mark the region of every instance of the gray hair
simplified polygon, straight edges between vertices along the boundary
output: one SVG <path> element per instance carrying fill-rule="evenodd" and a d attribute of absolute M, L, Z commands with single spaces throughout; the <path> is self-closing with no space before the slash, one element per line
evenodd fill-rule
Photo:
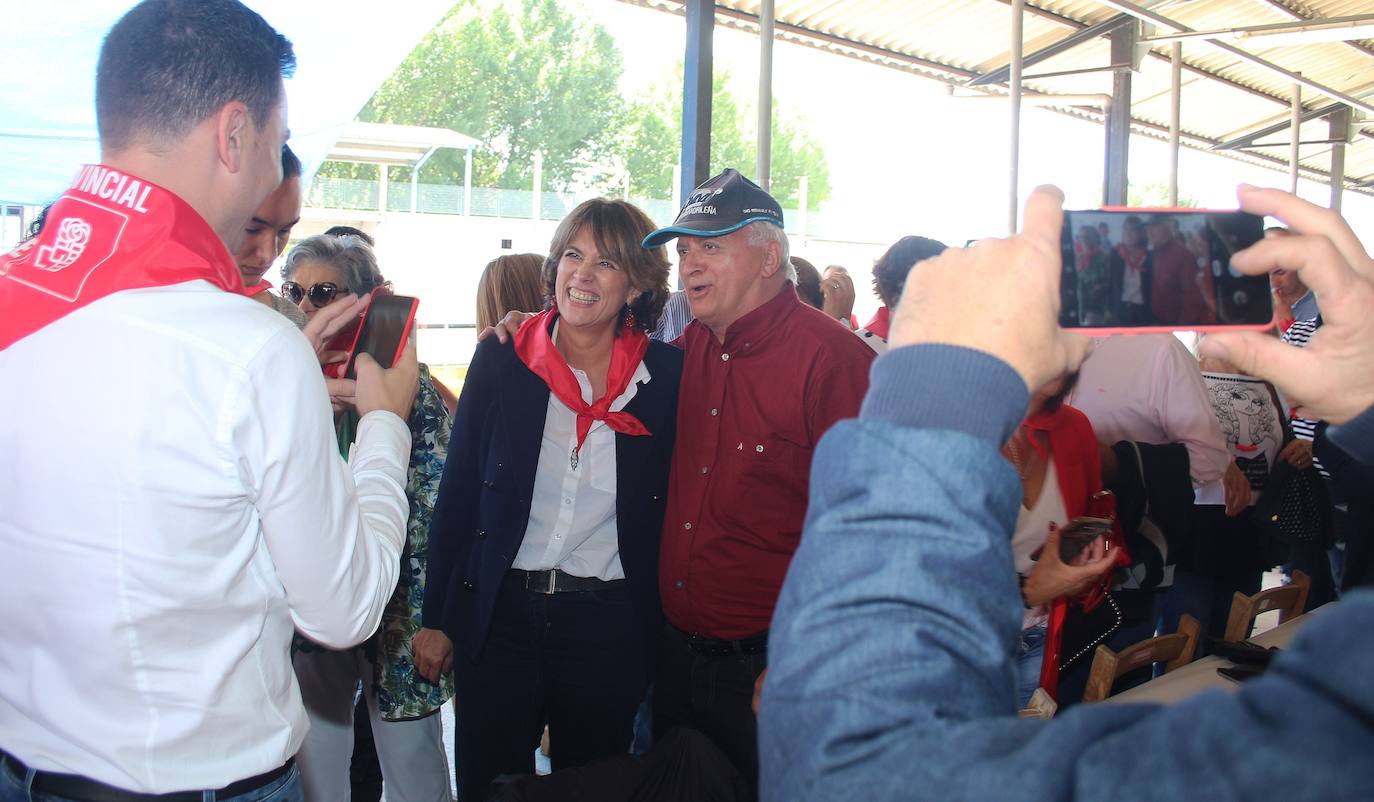
<path fill-rule="evenodd" d="M 341 282 L 352 294 L 365 295 L 376 287 L 387 283 L 380 272 L 373 249 L 362 238 L 351 235 L 344 236 L 316 235 L 302 240 L 288 253 L 281 271 L 282 277 L 289 280 L 298 266 L 306 262 L 316 262 L 328 265 L 338 270 L 341 275 Z"/>
<path fill-rule="evenodd" d="M 748 233 L 748 243 L 753 246 L 762 246 L 770 242 L 775 242 L 779 245 L 781 263 L 785 270 L 786 278 L 795 285 L 797 281 L 797 274 L 795 268 L 791 263 L 788 237 L 782 227 L 767 221 L 761 220 L 749 224 L 744 228 Z"/>

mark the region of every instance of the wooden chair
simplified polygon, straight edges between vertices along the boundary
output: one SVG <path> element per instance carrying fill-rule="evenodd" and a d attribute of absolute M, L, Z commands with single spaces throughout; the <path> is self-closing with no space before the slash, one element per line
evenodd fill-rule
<path fill-rule="evenodd" d="M 1196 653 L 1201 625 L 1194 617 L 1185 614 L 1180 618 L 1178 632 L 1171 634 L 1161 635 L 1144 640 L 1130 646 L 1118 653 L 1103 645 L 1097 646 L 1083 698 L 1084 702 L 1100 701 L 1111 695 L 1111 690 L 1115 682 L 1121 675 L 1156 662 L 1165 663 L 1164 672 L 1169 672 L 1192 661 Z"/>
<path fill-rule="evenodd" d="M 1311 585 L 1310 577 L 1302 571 L 1295 571 L 1290 584 L 1265 590 L 1248 597 L 1238 592 L 1234 594 L 1224 637 L 1228 641 L 1241 641 L 1249 637 L 1256 617 L 1266 611 L 1278 610 L 1280 623 L 1302 614 L 1305 609 Z"/>
<path fill-rule="evenodd" d="M 1047 694 L 1043 688 L 1037 688 L 1028 703 L 1027 707 L 1018 711 L 1019 718 L 1043 719 L 1051 719 L 1057 711 L 1057 702 Z"/>

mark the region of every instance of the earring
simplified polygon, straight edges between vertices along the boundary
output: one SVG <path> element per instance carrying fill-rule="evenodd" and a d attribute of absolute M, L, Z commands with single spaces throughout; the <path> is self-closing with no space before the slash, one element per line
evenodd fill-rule
<path fill-rule="evenodd" d="M 622 326 L 625 328 L 634 329 L 636 322 L 636 318 L 634 313 L 628 303 L 623 308 L 621 313 L 622 321 Z"/>

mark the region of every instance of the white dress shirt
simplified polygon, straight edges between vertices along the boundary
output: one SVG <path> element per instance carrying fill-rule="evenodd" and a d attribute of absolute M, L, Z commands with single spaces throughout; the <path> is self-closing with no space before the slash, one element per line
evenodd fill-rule
<path fill-rule="evenodd" d="M 1221 478 L 1232 460 L 1205 386 L 1198 363 L 1176 337 L 1165 334 L 1113 336 L 1095 341 L 1094 350 L 1081 367 L 1079 381 L 1067 402 L 1087 415 L 1099 442 L 1110 444 L 1124 440 L 1155 444 L 1183 443 L 1189 454 L 1191 479 L 1195 488 Z"/>
<path fill-rule="evenodd" d="M 575 576 L 610 580 L 623 579 L 625 575 L 620 561 L 616 512 L 616 433 L 604 421 L 594 421 L 580 450 L 575 468 L 570 457 L 577 443 L 575 413 L 550 392 L 527 529 L 512 566 L 526 571 L 558 569 Z M 649 382 L 650 374 L 642 359 L 624 392 L 610 405 L 610 411 L 621 411 L 636 396 L 639 384 Z M 585 372 L 573 368 L 584 401 L 592 403 L 592 387 Z M 551 335 L 557 343 L 558 323 Z"/>
<path fill-rule="evenodd" d="M 35 769 L 83 775 L 124 789 L 147 792 L 216 788 L 278 767 L 297 752 L 308 725 L 288 655 L 293 628 L 332 648 L 353 645 L 372 634 L 396 582 L 408 511 L 403 489 L 411 439 L 406 424 L 388 411 L 365 416 L 349 464 L 339 458 L 327 394 L 315 354 L 293 324 L 267 306 L 195 281 L 173 286 L 117 293 L 86 306 L 0 352 L 0 454 L 0 610 L 0 747 Z"/>

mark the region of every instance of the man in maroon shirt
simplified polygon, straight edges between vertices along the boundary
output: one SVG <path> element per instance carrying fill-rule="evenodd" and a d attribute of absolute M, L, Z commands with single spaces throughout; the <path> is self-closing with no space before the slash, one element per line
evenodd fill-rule
<path fill-rule="evenodd" d="M 801 535 L 813 449 L 823 433 L 838 420 L 858 415 L 874 353 L 842 325 L 799 300 L 789 275 L 789 255 L 781 208 L 769 194 L 730 168 L 696 189 L 672 226 L 652 233 L 643 244 L 652 248 L 676 237 L 680 275 L 694 318 L 677 342 L 686 350 L 660 561 L 660 591 L 667 620 L 654 693 L 655 733 L 661 735 L 674 726 L 690 726 L 707 734 L 731 759 L 754 788 L 757 778 L 756 727 L 751 704 L 756 684 L 766 668 L 767 633 L 780 587 Z"/>
<path fill-rule="evenodd" d="M 1159 324 L 1194 324 L 1207 321 L 1210 316 L 1203 289 L 1210 289 L 1210 281 L 1204 285 L 1204 274 L 1198 270 L 1198 257 L 1179 239 L 1173 226 L 1167 217 L 1161 215 L 1150 222 L 1146 232 L 1151 246 L 1151 264 L 1152 268 L 1151 301 L 1152 313 Z"/>

